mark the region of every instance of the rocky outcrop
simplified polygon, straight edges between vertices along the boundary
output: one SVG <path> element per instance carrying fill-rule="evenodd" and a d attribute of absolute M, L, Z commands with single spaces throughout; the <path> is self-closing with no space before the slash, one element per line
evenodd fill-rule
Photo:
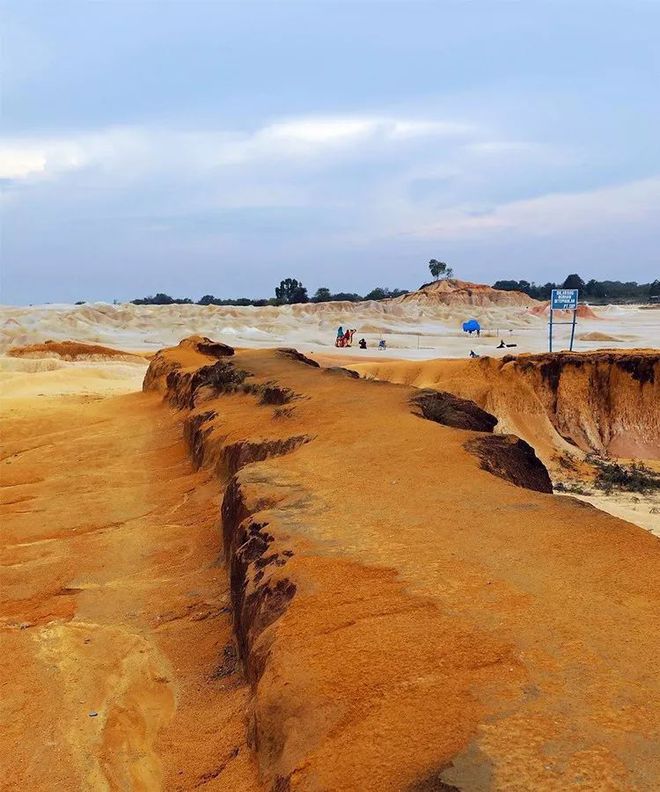
<path fill-rule="evenodd" d="M 222 505 L 223 542 L 226 561 L 230 577 L 233 620 L 240 654 L 249 682 L 255 686 L 263 672 L 270 643 L 264 633 L 284 612 L 296 592 L 296 584 L 286 576 L 285 566 L 294 553 L 284 542 L 269 531 L 269 524 L 255 518 L 254 512 L 274 503 L 260 500 L 255 503 L 249 496 L 249 486 L 234 475 L 227 485 Z"/>
<path fill-rule="evenodd" d="M 466 449 L 480 458 L 481 468 L 517 486 L 545 493 L 552 493 L 553 489 L 551 480 L 546 468 L 536 455 L 532 447 L 524 441 L 512 435 L 490 435 L 472 439 L 465 444 Z"/>
<path fill-rule="evenodd" d="M 318 368 L 320 367 L 318 362 L 304 355 L 297 350 L 292 348 L 281 348 L 276 350 L 280 356 L 297 361 L 309 366 Z"/>
<path fill-rule="evenodd" d="M 365 376 L 425 388 L 441 390 L 472 401 L 498 419 L 498 431 L 516 434 L 530 444 L 546 465 L 555 466 L 570 457 L 580 461 L 586 453 L 634 458 L 660 459 L 660 353 L 655 350 L 616 351 L 603 350 L 591 352 L 565 352 L 538 354 L 508 355 L 500 359 L 485 357 L 473 361 L 445 360 L 361 364 L 355 368 Z"/>
<path fill-rule="evenodd" d="M 560 353 L 503 357 L 501 365 L 504 374 L 509 368 L 529 387 L 560 436 L 585 452 L 626 457 L 660 458 L 660 353 L 640 350 L 635 352 L 601 351 L 586 353 Z"/>
<path fill-rule="evenodd" d="M 191 411 L 184 421 L 183 432 L 195 469 L 211 465 L 227 482 L 221 508 L 224 552 L 229 574 L 234 627 L 240 656 L 250 684 L 256 685 L 263 671 L 269 648 L 267 628 L 280 617 L 295 594 L 296 586 L 282 570 L 294 552 L 268 528 L 268 523 L 254 516 L 275 504 L 277 499 L 265 497 L 261 485 L 255 498 L 255 488 L 237 474 L 250 464 L 290 453 L 312 439 L 306 435 L 268 439 L 226 441 L 220 437 L 210 440 L 214 430 L 223 425 L 217 410 L 195 410 L 197 403 L 223 394 L 239 392 L 260 397 L 258 403 L 265 405 L 282 405 L 295 397 L 294 392 L 271 381 L 262 385 L 244 382 L 249 374 L 223 359 L 207 365 L 183 368 L 179 356 L 166 349 L 155 357 L 145 380 L 145 389 L 156 388 L 164 378 L 167 401 L 174 407 Z M 180 343 L 179 348 L 203 355 L 217 357 L 214 341 Z M 229 356 L 220 350 L 221 359 Z"/>
<path fill-rule="evenodd" d="M 143 391 L 156 390 L 171 393 L 172 387 L 166 380 L 167 376 L 187 367 L 195 369 L 211 359 L 219 359 L 234 356 L 234 348 L 212 340 L 204 336 L 192 336 L 182 340 L 177 347 L 161 350 L 151 359 L 143 384 Z"/>
<path fill-rule="evenodd" d="M 223 461 L 229 474 L 232 475 L 242 468 L 251 463 L 265 460 L 272 457 L 280 456 L 290 453 L 302 445 L 309 442 L 312 438 L 306 435 L 302 435 L 280 439 L 253 441 L 238 441 L 224 446 L 222 454 Z"/>
<path fill-rule="evenodd" d="M 472 401 L 458 397 L 448 392 L 424 389 L 412 397 L 411 403 L 416 409 L 418 414 L 427 419 L 454 428 L 483 432 L 493 432 L 498 420 L 492 415 L 479 407 Z"/>
<path fill-rule="evenodd" d="M 168 372 L 166 381 L 168 401 L 175 407 L 193 409 L 198 401 L 202 401 L 203 395 L 210 396 L 236 391 L 244 382 L 248 375 L 245 371 L 238 369 L 230 363 L 221 360 L 217 362 L 191 371 L 175 370 Z"/>

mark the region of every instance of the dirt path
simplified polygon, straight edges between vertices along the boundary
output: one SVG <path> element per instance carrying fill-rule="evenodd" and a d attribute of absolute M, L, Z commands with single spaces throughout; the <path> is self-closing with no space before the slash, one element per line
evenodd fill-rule
<path fill-rule="evenodd" d="M 64 395 L 3 400 L 3 458 L 0 467 L 2 532 L 0 611 L 0 720 L 0 774 L 3 790 L 56 790 L 257 789 L 256 773 L 250 750 L 246 747 L 244 713 L 248 696 L 233 653 L 225 572 L 219 564 L 218 508 L 221 494 L 217 480 L 204 473 L 193 473 L 181 441 L 181 428 L 155 395 L 136 393 L 106 398 Z"/>

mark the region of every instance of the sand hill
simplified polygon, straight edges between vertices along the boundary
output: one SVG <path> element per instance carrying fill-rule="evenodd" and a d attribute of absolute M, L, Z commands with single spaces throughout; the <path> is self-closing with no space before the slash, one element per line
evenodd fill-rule
<path fill-rule="evenodd" d="M 591 307 L 585 304 L 579 304 L 576 311 L 576 315 L 578 319 L 596 320 L 601 318 Z M 531 306 L 529 310 L 534 315 L 539 316 L 548 317 L 550 312 L 550 302 L 546 301 L 540 303 L 535 301 L 535 305 Z M 561 321 L 572 320 L 572 311 L 555 311 L 554 314 L 555 321 Z"/>
<path fill-rule="evenodd" d="M 414 302 L 430 305 L 437 304 L 451 306 L 531 306 L 538 305 L 537 301 L 522 292 L 497 290 L 487 285 L 452 279 L 434 281 L 423 285 L 420 289 L 396 299 L 404 304 Z"/>

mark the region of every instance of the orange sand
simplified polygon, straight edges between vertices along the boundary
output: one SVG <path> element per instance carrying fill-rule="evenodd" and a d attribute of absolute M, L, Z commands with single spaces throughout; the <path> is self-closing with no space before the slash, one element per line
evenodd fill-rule
<path fill-rule="evenodd" d="M 499 290 L 487 285 L 453 279 L 437 280 L 424 285 L 420 289 L 395 299 L 395 302 L 408 303 L 417 303 L 429 305 L 438 304 L 454 306 L 466 305 L 475 306 L 539 306 L 539 302 L 522 292 Z"/>
<path fill-rule="evenodd" d="M 144 356 L 95 344 L 90 344 L 73 341 L 45 341 L 47 342 L 11 348 L 7 352 L 7 356 L 21 358 L 44 357 L 57 357 L 68 361 L 102 359 L 139 360 L 145 360 Z"/>
<path fill-rule="evenodd" d="M 233 658 L 226 575 L 216 564 L 220 548 L 217 526 L 220 492 L 216 480 L 205 473 L 193 474 L 181 443 L 179 423 L 151 394 L 77 396 L 69 394 L 4 400 L 3 457 L 1 464 L 2 582 L 0 593 L 0 705 L 3 727 L 0 737 L 0 773 L 2 790 L 110 790 L 257 789 L 256 770 L 246 739 L 244 716 L 248 693 Z"/>
<path fill-rule="evenodd" d="M 486 472 L 464 444 L 480 434 L 439 425 L 412 413 L 409 386 L 370 382 L 313 367 L 273 351 L 240 351 L 231 359 L 201 355 L 192 342 L 155 357 L 146 380 L 147 392 L 91 401 L 69 396 L 7 402 L 7 444 L 3 466 L 4 510 L 11 518 L 3 552 L 8 585 L 2 591 L 4 662 L 2 701 L 11 726 L 0 737 L 9 789 L 126 789 L 337 790 L 655 790 L 660 780 L 660 690 L 654 668 L 660 650 L 658 540 L 639 529 L 568 498 L 524 490 Z M 221 364 L 247 371 L 246 388 L 222 394 L 204 367 Z M 248 689 L 233 670 L 228 613 L 230 606 L 249 681 Z M 224 552 L 233 573 L 229 592 L 216 529 L 219 489 L 224 488 Z M 179 443 L 181 419 L 200 472 L 193 473 Z M 264 449 L 285 454 L 253 463 Z M 179 404 L 179 411 L 159 402 L 162 395 Z M 286 404 L 267 403 L 285 394 Z"/>
<path fill-rule="evenodd" d="M 651 670 L 659 645 L 657 565 L 660 543 L 647 533 L 568 498 L 540 494 L 516 487 L 483 471 L 463 444 L 476 433 L 442 427 L 413 415 L 408 404 L 411 389 L 356 380 L 268 352 L 240 352 L 231 363 L 254 374 L 251 384 L 274 381 L 298 394 L 284 419 L 252 395 L 218 395 L 203 385 L 197 392 L 192 416 L 204 416 L 192 438 L 199 460 L 223 473 L 223 448 L 255 440 L 264 443 L 307 435 L 311 440 L 287 455 L 244 467 L 232 481 L 228 514 L 239 537 L 265 532 L 273 538 L 267 554 L 249 562 L 238 547 L 228 553 L 260 618 L 240 607 L 239 636 L 252 670 L 253 699 L 252 734 L 264 779 L 296 789 L 366 790 L 439 788 L 440 781 L 466 789 L 654 788 L 660 775 L 657 747 L 657 679 Z M 184 366 L 178 374 L 215 362 L 181 346 L 154 362 L 148 384 L 161 387 L 168 361 Z M 185 399 L 185 388 L 172 383 L 172 399 Z M 276 592 L 292 594 L 290 601 L 274 600 Z M 233 596 L 244 597 L 238 576 Z"/>

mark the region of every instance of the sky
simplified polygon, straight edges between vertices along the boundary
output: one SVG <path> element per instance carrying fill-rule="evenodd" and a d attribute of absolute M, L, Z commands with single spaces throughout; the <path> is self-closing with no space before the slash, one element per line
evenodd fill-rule
<path fill-rule="evenodd" d="M 560 282 L 572 271 L 588 278 L 650 281 L 660 274 L 660 0 L 378 0 L 220 1 L 4 0 L 0 4 L 2 39 L 0 182 L 2 186 L 1 302 L 13 304 L 128 299 L 161 291 L 177 296 L 268 297 L 282 278 L 298 277 L 312 294 L 319 287 L 364 293 L 378 285 L 410 289 L 429 279 L 428 259 L 445 260 L 461 279 L 490 283 L 502 278 Z"/>

